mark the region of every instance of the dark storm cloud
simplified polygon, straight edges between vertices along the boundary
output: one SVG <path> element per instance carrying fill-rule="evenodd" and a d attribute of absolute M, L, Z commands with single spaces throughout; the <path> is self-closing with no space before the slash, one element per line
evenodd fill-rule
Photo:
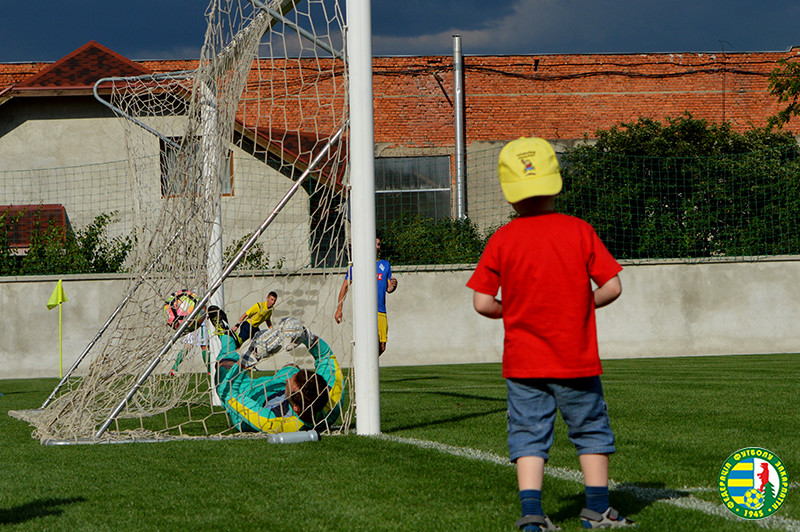
<path fill-rule="evenodd" d="M 75 2 L 65 2 L 61 0 L 39 0 L 21 1 L 0 0 L 0 62 L 31 61 L 55 61 L 89 41 L 94 40 L 132 59 L 193 58 L 198 57 L 205 30 L 204 11 L 208 2 L 183 0 L 179 1 L 141 0 L 134 2 L 111 2 L 95 0 L 82 0 Z"/>
<path fill-rule="evenodd" d="M 459 5 L 459 23 L 455 23 L 437 8 L 432 16 L 416 26 L 410 26 L 405 34 L 396 30 L 380 30 L 388 24 L 383 19 L 382 0 L 377 0 L 373 17 L 374 51 L 379 55 L 448 54 L 452 49 L 452 33 L 461 34 L 464 52 L 468 54 L 660 52 L 701 51 L 768 51 L 784 50 L 800 42 L 796 29 L 800 23 L 800 4 L 775 0 L 757 3 L 740 1 L 671 1 L 611 0 L 598 1 L 558 0 L 519 0 L 494 4 L 471 2 Z M 389 23 L 396 14 L 394 9 L 387 9 Z"/>
<path fill-rule="evenodd" d="M 372 0 L 373 51 L 375 55 L 443 55 L 452 53 L 452 34 L 462 34 L 462 47 L 465 54 L 512 54 L 648 52 L 781 51 L 800 44 L 800 3 L 783 0 L 742 1 L 738 0 L 676 1 L 652 0 Z M 140 0 L 133 2 L 38 0 L 0 0 L 0 61 L 54 61 L 92 39 L 132 59 L 152 59 L 197 58 L 204 38 L 207 0 Z"/>

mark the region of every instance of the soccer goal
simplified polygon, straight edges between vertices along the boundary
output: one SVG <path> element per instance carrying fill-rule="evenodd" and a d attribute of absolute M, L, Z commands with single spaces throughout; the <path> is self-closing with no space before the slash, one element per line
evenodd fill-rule
<path fill-rule="evenodd" d="M 346 265 L 351 262 L 348 199 L 349 88 L 343 8 L 337 0 L 214 0 L 207 9 L 208 28 L 199 61 L 184 70 L 99 80 L 95 96 L 117 114 L 125 132 L 135 225 L 135 246 L 128 263 L 130 278 L 117 307 L 39 410 L 17 414 L 34 426 L 34 436 L 46 443 L 56 444 L 254 436 L 237 430 L 215 394 L 215 360 L 221 344 L 205 314 L 211 304 L 223 309 L 231 326 L 254 304 L 266 301 L 269 292 L 278 294 L 270 319 L 274 326 L 285 317 L 296 317 L 331 347 L 344 374 L 338 416 L 325 430 L 345 433 L 351 430 L 355 407 L 352 328 L 334 323 L 333 314 Z M 253 376 L 269 376 L 292 364 L 313 369 L 314 359 L 309 349 L 282 350 L 253 367 Z"/>

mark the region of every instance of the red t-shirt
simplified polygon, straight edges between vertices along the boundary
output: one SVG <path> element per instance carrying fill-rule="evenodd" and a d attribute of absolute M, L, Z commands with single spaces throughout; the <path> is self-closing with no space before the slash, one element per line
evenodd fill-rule
<path fill-rule="evenodd" d="M 572 378 L 596 376 L 602 373 L 597 343 L 593 290 L 590 279 L 600 287 L 623 270 L 608 251 L 591 226 L 581 219 L 557 213 L 547 213 L 517 218 L 499 229 L 489 240 L 476 269 L 466 286 L 478 292 L 494 296 L 501 290 L 505 333 L 503 363 L 503 378 Z"/>

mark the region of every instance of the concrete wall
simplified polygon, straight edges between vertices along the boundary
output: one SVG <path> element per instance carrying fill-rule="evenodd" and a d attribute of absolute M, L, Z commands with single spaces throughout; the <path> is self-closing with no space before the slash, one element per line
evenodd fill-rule
<path fill-rule="evenodd" d="M 612 305 L 597 312 L 602 358 L 611 358 L 793 352 L 800 352 L 800 329 L 796 325 L 800 295 L 800 261 L 789 260 L 770 262 L 693 264 L 628 265 L 622 274 L 623 296 Z M 471 292 L 464 286 L 472 271 L 406 271 L 397 267 L 398 290 L 387 297 L 390 327 L 388 348 L 381 360 L 383 366 L 480 362 L 499 362 L 502 354 L 502 323 L 478 316 L 471 308 Z M 0 278 L 0 306 L 3 310 L 4 325 L 0 343 L 0 378 L 58 376 L 58 310 L 47 311 L 46 303 L 58 279 L 54 277 L 18 278 Z M 94 277 L 64 276 L 64 287 L 70 301 L 64 304 L 63 363 L 65 372 L 118 304 L 126 283 L 123 277 L 110 275 Z M 277 319 L 290 314 L 305 317 L 321 312 L 311 324 L 314 331 L 334 341 L 334 350 L 347 349 L 348 338 L 337 328 L 353 326 L 349 311 L 342 326 L 333 324 L 334 298 L 341 278 L 316 276 L 286 281 L 275 315 Z M 233 301 L 237 293 L 252 294 L 255 284 L 274 285 L 274 278 L 233 278 L 225 286 Z M 232 316 L 241 310 L 229 309 Z"/>

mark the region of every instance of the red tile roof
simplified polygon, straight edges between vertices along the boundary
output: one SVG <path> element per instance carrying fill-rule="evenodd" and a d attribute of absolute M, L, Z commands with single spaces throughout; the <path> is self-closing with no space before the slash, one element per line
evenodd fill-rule
<path fill-rule="evenodd" d="M 126 58 L 95 41 L 91 41 L 38 72 L 23 80 L 15 86 L 15 89 L 64 87 L 77 88 L 92 88 L 96 81 L 104 77 L 121 76 L 133 76 L 144 75 L 152 73 L 148 68 Z"/>
<path fill-rule="evenodd" d="M 195 69 L 199 61 L 148 61 L 137 63 L 94 41 L 90 41 L 52 64 L 0 65 L 0 104 L 14 97 L 49 94 L 58 95 L 68 94 L 77 95 L 89 94 L 97 80 L 108 77 L 121 77 L 147 75 L 156 72 L 170 72 Z M 279 157 L 288 164 L 297 164 L 304 168 L 310 163 L 312 156 L 325 145 L 326 139 L 304 131 L 287 132 L 257 125 L 247 128 L 252 133 L 248 136 L 263 148 Z M 328 157 L 314 174 L 341 187 L 344 163 L 334 169 L 333 158 Z M 239 122 L 239 131 L 246 128 Z"/>
<path fill-rule="evenodd" d="M 321 153 L 329 141 L 328 137 L 301 131 L 286 131 L 274 128 L 256 127 L 256 133 L 260 140 L 259 144 L 278 149 L 278 154 L 287 165 L 299 163 L 302 168 L 307 168 L 317 154 Z M 331 180 L 336 188 L 342 187 L 345 169 L 344 161 L 340 161 L 334 153 L 337 147 L 332 147 L 320 161 L 318 166 L 314 170 L 314 175 L 321 175 L 327 184 Z"/>

